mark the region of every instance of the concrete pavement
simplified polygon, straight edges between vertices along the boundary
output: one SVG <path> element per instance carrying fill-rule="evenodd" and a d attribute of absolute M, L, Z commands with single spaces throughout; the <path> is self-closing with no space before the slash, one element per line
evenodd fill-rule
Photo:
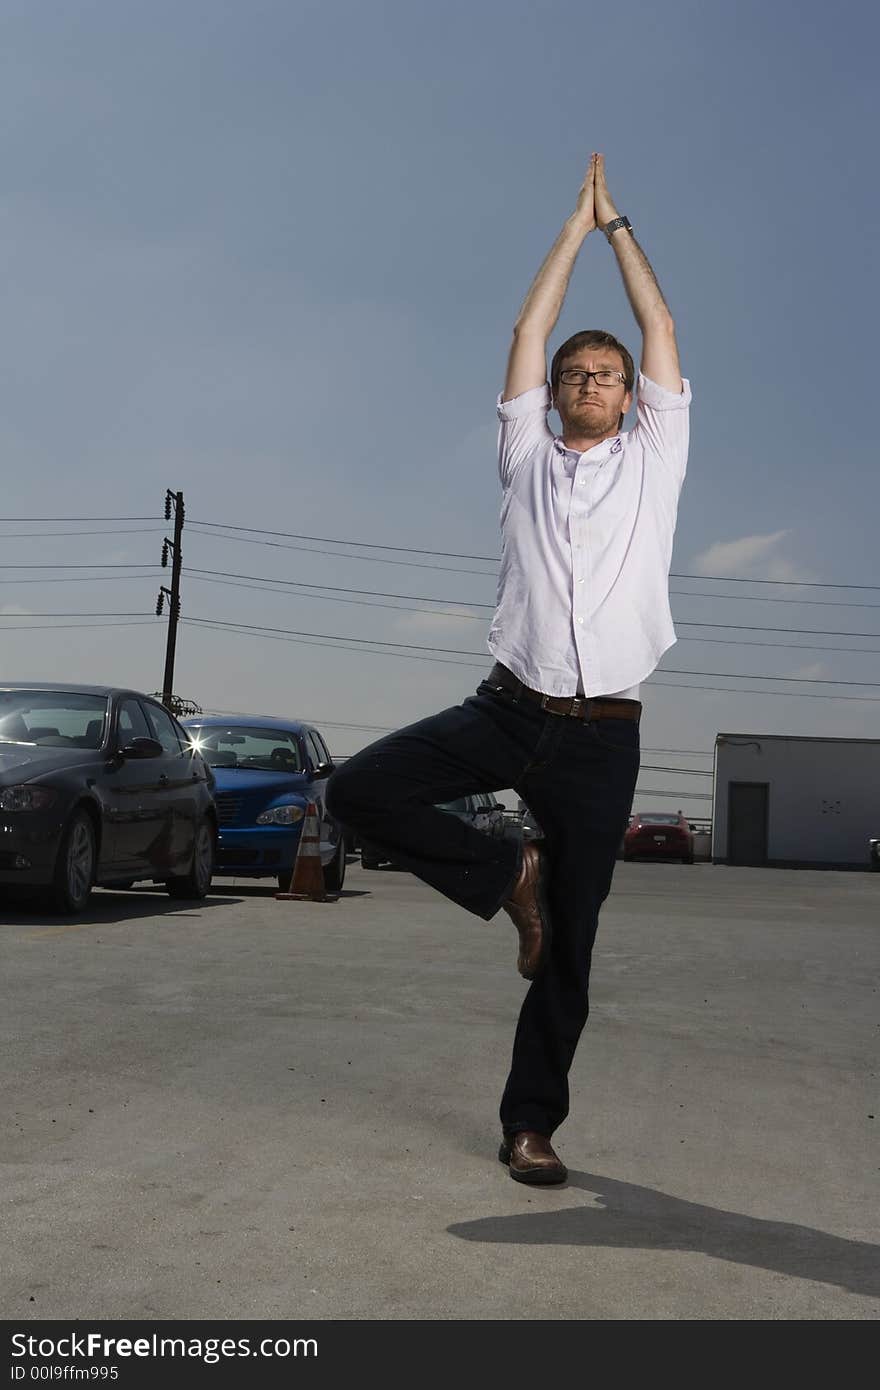
<path fill-rule="evenodd" d="M 524 983 L 515 975 L 515 932 L 503 913 L 487 925 L 454 908 L 406 873 L 350 871 L 339 904 L 276 903 L 269 889 L 220 880 L 207 904 L 174 904 L 160 892 L 98 892 L 85 919 L 50 918 L 7 906 L 0 919 L 3 1136 L 0 1196 L 5 1208 L 0 1313 L 3 1318 L 708 1319 L 875 1319 L 879 1307 L 877 1062 L 880 875 L 620 863 L 595 950 L 591 1017 L 574 1066 L 571 1116 L 555 1141 L 572 1174 L 566 1187 L 537 1190 L 513 1183 L 497 1160 L 497 1108 Z"/>

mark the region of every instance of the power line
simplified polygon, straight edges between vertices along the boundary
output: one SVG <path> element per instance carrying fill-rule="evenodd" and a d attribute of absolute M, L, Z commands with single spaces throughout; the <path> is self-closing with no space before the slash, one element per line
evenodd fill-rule
<path fill-rule="evenodd" d="M 192 575 L 220 577 L 241 580 L 251 580 L 259 583 L 276 584 L 297 588 L 302 587 L 343 594 L 357 594 L 368 597 L 390 598 L 475 607 L 493 611 L 496 605 L 456 599 L 398 593 L 386 591 L 367 591 L 360 588 L 350 588 L 317 584 L 310 581 L 297 581 L 265 576 L 256 576 L 234 572 L 229 572 L 184 566 L 184 572 Z"/>
<path fill-rule="evenodd" d="M 445 655 L 467 656 L 488 659 L 488 654 L 464 649 L 449 649 L 421 644 L 394 642 L 383 639 L 365 639 L 347 635 L 339 636 L 303 630 L 296 630 L 237 622 L 233 620 L 214 620 L 188 615 L 188 622 L 212 626 L 221 625 L 244 629 L 257 634 L 271 634 L 322 639 L 331 642 L 342 642 L 355 644 L 356 648 L 377 646 L 421 652 L 436 652 Z"/>
<path fill-rule="evenodd" d="M 693 671 L 674 668 L 661 668 L 657 674 L 667 674 L 705 676 L 713 678 L 746 679 L 757 679 L 769 681 L 782 681 L 796 683 L 815 683 L 863 687 L 880 688 L 880 681 L 875 682 L 840 680 L 824 678 L 813 678 L 773 675 L 763 675 L 756 673 L 726 673 Z"/>
<path fill-rule="evenodd" d="M 422 548 L 382 544 L 328 537 L 316 536 L 299 533 L 289 533 L 259 528 L 244 527 L 220 522 L 207 521 L 200 518 L 193 518 L 193 524 L 208 527 L 263 536 L 282 537 L 286 539 L 303 540 L 324 544 L 343 545 L 402 553 L 421 554 L 445 558 L 457 558 L 494 563 L 499 563 L 499 557 L 492 557 L 452 552 L 439 551 Z"/>
<path fill-rule="evenodd" d="M 432 661 L 437 664 L 448 664 L 486 671 L 486 662 L 451 660 L 392 652 L 373 651 L 339 644 L 339 639 L 329 639 L 337 645 L 329 645 L 327 641 L 319 641 L 294 637 L 277 636 L 219 622 L 213 622 L 209 630 L 226 631 L 233 635 L 242 635 L 291 643 L 295 645 L 311 645 L 326 650 L 343 650 L 387 658 Z M 880 703 L 880 697 L 864 697 L 827 693 L 816 693 L 762 690 L 698 685 L 665 681 L 659 682 L 653 677 L 642 683 L 654 689 L 673 688 L 731 695 L 753 694 L 793 699 L 803 698 L 865 703 Z M 199 621 L 182 618 L 181 622 Z"/>
<path fill-rule="evenodd" d="M 218 571 L 209 569 L 185 566 L 183 572 L 200 576 L 252 581 L 258 584 L 277 585 L 294 588 L 305 588 L 343 594 L 356 594 L 366 597 L 390 598 L 407 601 L 427 602 L 478 608 L 492 612 L 496 608 L 494 604 L 451 598 L 397 593 L 393 591 L 369 591 L 358 588 L 323 585 L 308 581 L 297 581 L 271 576 L 256 576 L 239 572 Z M 676 620 L 676 627 L 699 627 L 723 630 L 755 631 L 806 635 L 843 636 L 880 639 L 880 632 L 850 632 L 838 630 L 821 630 L 732 623 L 723 623 Z M 732 597 L 728 595 L 706 595 L 706 597 Z M 785 600 L 763 600 L 768 601 L 789 601 Z"/>
<path fill-rule="evenodd" d="M 191 526 L 190 532 L 218 539 L 224 539 L 324 556 L 333 555 L 337 558 L 398 566 L 497 579 L 497 573 L 415 562 L 390 559 L 369 555 L 361 555 L 349 552 L 329 552 L 309 546 L 261 540 L 241 535 L 225 535 Z M 849 602 L 844 600 L 825 601 L 802 598 L 790 598 L 767 595 L 753 595 L 691 591 L 670 590 L 671 594 L 682 597 L 695 597 L 741 601 L 785 603 L 793 603 L 814 606 L 869 608 L 880 608 L 880 604 L 866 604 Z M 708 578 L 712 576 L 686 576 L 680 576 L 691 579 Z M 752 580 L 741 580 L 732 582 L 759 583 L 764 581 Z M 799 581 L 784 581 L 792 584 Z"/>
<path fill-rule="evenodd" d="M 771 626 L 688 621 L 683 622 L 676 619 L 676 627 L 705 627 L 713 629 L 738 630 L 805 635 L 842 636 L 851 636 L 857 638 L 880 639 L 880 632 L 871 632 L 867 633 L 836 630 L 826 630 L 800 629 L 788 627 L 775 627 Z"/>
<path fill-rule="evenodd" d="M 423 562 L 394 560 L 375 556 L 360 555 L 344 552 L 329 552 L 310 546 L 258 539 L 241 535 L 230 536 L 219 533 L 205 531 L 194 525 L 189 527 L 189 532 L 220 539 L 297 551 L 325 556 L 330 553 L 336 558 L 354 559 L 373 563 L 425 569 L 450 573 L 464 573 L 493 579 L 498 578 L 494 572 L 476 571 L 459 567 L 442 566 Z"/>
<path fill-rule="evenodd" d="M 154 573 L 139 575 L 106 575 L 51 577 L 5 579 L 1 580 L 5 587 L 17 586 L 23 584 L 42 584 L 84 582 L 97 582 L 154 581 Z"/>
<path fill-rule="evenodd" d="M 880 591 L 880 585 L 872 585 L 845 583 L 839 583 L 824 581 L 789 580 L 789 581 L 732 576 L 725 576 L 679 573 L 670 571 L 670 578 L 681 579 L 705 580 L 728 583 L 739 583 L 769 585 L 778 585 L 792 587 L 816 587 L 838 589 L 851 589 Z"/>
<path fill-rule="evenodd" d="M 670 596 L 679 597 L 696 597 L 737 602 L 749 602 L 798 604 L 804 606 L 829 606 L 837 608 L 843 607 L 876 609 L 880 608 L 880 604 L 808 599 L 779 597 L 768 595 L 755 596 L 751 595 L 726 593 L 721 592 L 715 593 L 669 589 Z"/>
<path fill-rule="evenodd" d="M 198 582 L 226 587 L 233 587 L 263 594 L 271 593 L 289 597 L 313 599 L 381 609 L 388 611 L 421 613 L 431 616 L 451 617 L 487 623 L 488 617 L 470 613 L 451 613 L 447 610 L 426 609 L 409 605 L 375 602 L 368 599 L 358 599 L 327 593 L 300 592 L 296 589 L 283 589 L 274 587 L 270 584 L 247 583 L 219 578 L 210 578 L 205 575 L 189 571 L 190 576 Z M 342 593 L 356 593 L 358 590 L 343 590 Z M 328 586 L 312 586 L 320 588 Z M 487 607 L 491 605 L 479 605 Z"/>
<path fill-rule="evenodd" d="M 392 642 L 384 639 L 363 639 L 347 635 L 339 636 L 303 630 L 284 629 L 262 625 L 239 623 L 228 620 L 217 620 L 188 616 L 188 622 L 211 627 L 222 627 L 232 630 L 243 630 L 256 635 L 271 635 L 301 638 L 320 639 L 321 643 L 340 643 L 355 644 L 352 649 L 379 647 L 387 647 L 415 652 L 436 652 L 446 656 L 463 656 L 487 659 L 483 653 L 465 649 L 449 649 L 421 644 Z M 765 681 L 842 685 L 852 687 L 880 688 L 880 682 L 853 681 L 748 673 L 705 672 L 674 668 L 664 668 L 658 673 L 730 679 L 758 679 Z M 378 653 L 392 656 L 394 652 Z M 735 687 L 730 693 L 738 693 Z"/>
<path fill-rule="evenodd" d="M 63 623 L 56 623 L 52 622 L 16 627 L 15 632 L 34 630 L 44 631 L 49 630 L 54 631 L 70 629 L 127 627 L 146 624 L 155 625 L 155 619 L 138 616 L 134 621 L 122 622 L 107 622 L 93 623 L 89 622 Z"/>
<path fill-rule="evenodd" d="M 649 685 L 651 689 L 671 688 L 679 690 L 698 690 L 707 692 L 740 695 L 745 693 L 784 698 L 834 699 L 842 701 L 868 703 L 880 703 L 880 697 L 863 697 L 834 694 L 762 690 L 696 685 L 690 683 L 658 682 L 653 675 L 644 684 Z"/>
<path fill-rule="evenodd" d="M 164 529 L 161 525 L 131 529 L 59 531 L 43 532 L 37 531 L 21 533 L 12 533 L 0 532 L 0 541 L 15 538 L 43 538 L 81 536 L 111 536 L 154 533 Z"/>
<path fill-rule="evenodd" d="M 492 612 L 496 605 L 449 598 L 407 594 L 385 591 L 367 591 L 357 588 L 323 585 L 307 581 L 296 581 L 279 578 L 213 570 L 185 566 L 183 571 L 206 582 L 215 579 L 253 581 L 253 583 L 229 585 L 233 587 L 252 588 L 263 584 L 268 587 L 254 591 L 285 593 L 287 588 L 318 590 L 322 592 L 293 594 L 297 597 L 320 598 L 324 593 L 364 595 L 364 599 L 343 599 L 338 601 L 357 603 L 361 606 L 390 607 L 383 604 L 371 604 L 364 602 L 367 597 L 386 598 L 479 608 Z M 714 630 L 767 632 L 794 635 L 842 636 L 880 640 L 880 632 L 851 632 L 844 630 L 820 630 L 745 624 L 676 620 L 676 628 L 690 627 L 709 628 Z M 703 641 L 721 641 L 728 645 L 779 645 L 758 643 L 739 643 L 734 640 L 699 638 L 693 637 L 682 640 Z M 390 606 L 392 611 L 410 611 L 431 614 L 436 610 Z M 438 616 L 452 616 L 482 621 L 477 615 L 442 612 Z M 802 649 L 857 652 L 861 649 L 824 647 Z M 273 588 L 281 584 L 285 588 Z"/>
<path fill-rule="evenodd" d="M 143 617 L 143 609 L 139 609 L 134 613 L 0 613 L 0 619 L 18 619 L 18 617 Z"/>
<path fill-rule="evenodd" d="M 409 604 L 390 604 L 362 599 L 341 597 L 337 594 L 304 592 L 273 587 L 272 582 L 252 583 L 208 577 L 209 572 L 197 573 L 189 569 L 190 576 L 198 582 L 226 587 L 234 587 L 253 592 L 371 607 L 393 612 L 420 613 L 428 616 L 486 623 L 487 618 L 479 614 L 452 612 L 448 609 L 427 609 Z M 680 642 L 699 642 L 726 645 L 745 645 L 753 647 L 771 647 L 775 650 L 804 650 L 880 655 L 880 649 L 864 649 L 815 644 L 781 643 L 728 638 L 722 639 L 698 636 L 681 636 Z M 684 622 L 676 621 L 676 627 L 707 627 L 737 630 L 797 633 L 802 630 L 743 625 Z M 880 633 L 854 634 L 845 631 L 835 635 L 858 637 L 862 635 L 880 640 Z M 438 600 L 428 599 L 424 601 L 455 603 L 455 600 Z M 494 605 L 474 605 L 492 610 Z M 355 593 L 359 590 L 342 590 L 341 593 Z M 317 589 L 333 587 L 314 585 Z M 296 581 L 280 581 L 296 585 Z"/>
<path fill-rule="evenodd" d="M 158 516 L 152 515 L 148 516 L 98 517 L 73 517 L 69 516 L 55 517 L 7 517 L 3 520 L 9 524 L 32 523 L 87 523 L 110 522 L 137 522 L 146 521 L 157 522 L 161 520 Z"/>
<path fill-rule="evenodd" d="M 310 535 L 305 533 L 289 533 L 262 528 L 246 527 L 235 524 L 211 521 L 200 518 L 192 518 L 193 524 L 218 530 L 240 532 L 252 535 L 282 537 L 286 539 L 305 540 L 321 544 L 341 545 L 401 553 L 418 554 L 441 558 L 458 558 L 496 564 L 500 563 L 500 557 L 456 552 L 447 552 L 424 548 L 375 543 L 349 539 Z M 735 576 L 699 575 L 671 572 L 670 578 L 705 580 L 717 582 L 777 585 L 801 587 L 816 587 L 871 590 L 880 591 L 880 585 L 846 584 L 822 581 L 761 579 Z"/>
<path fill-rule="evenodd" d="M 43 575 L 32 578 L 3 578 L 2 583 L 7 586 L 30 584 L 137 581 L 152 579 L 159 566 L 148 562 L 126 566 L 146 572 L 139 574 L 106 574 L 78 575 L 66 574 L 61 576 Z M 682 597 L 702 597 L 722 600 L 803 604 L 813 606 L 849 607 L 863 609 L 880 609 L 880 604 L 821 601 L 725 594 L 694 594 L 687 591 L 670 590 L 671 595 Z M 819 635 L 818 630 L 789 628 L 778 628 L 744 624 L 716 624 L 676 619 L 676 628 L 689 626 L 723 628 L 730 630 L 765 631 L 775 631 L 795 633 L 815 633 Z M 412 598 L 426 602 L 445 603 L 494 611 L 495 604 L 485 604 L 463 599 L 437 599 L 430 597 L 391 594 L 390 597 Z M 258 577 L 253 577 L 256 583 L 281 584 L 314 589 L 330 588 L 305 581 L 291 581 Z M 845 630 L 835 630 L 820 635 L 863 637 L 880 637 L 879 633 L 852 633 Z M 204 575 L 223 575 L 228 572 L 204 571 L 188 571 L 204 582 L 211 582 Z M 4 566 L 0 562 L 0 569 L 34 569 L 47 567 L 35 565 Z M 374 594 L 381 595 L 383 591 L 364 591 L 353 589 L 342 592 Z M 103 566 L 109 569 L 117 570 L 124 567 L 120 564 Z M 58 569 L 70 570 L 76 566 L 58 565 Z M 409 611 L 391 605 L 387 606 L 394 611 Z M 386 607 L 380 604 L 363 604 L 362 606 Z M 97 565 L 80 566 L 80 568 L 95 569 Z M 252 586 L 243 584 L 229 586 L 247 588 Z M 455 614 L 463 618 L 471 615 Z M 262 592 L 273 592 L 270 587 Z M 430 612 L 434 610 L 408 610 Z M 451 574 L 459 571 L 445 570 Z M 318 597 L 304 594 L 303 597 Z"/>
<path fill-rule="evenodd" d="M 681 636 L 679 642 L 698 642 L 725 645 L 744 645 L 752 647 L 770 647 L 779 652 L 804 650 L 822 652 L 839 652 L 857 654 L 873 654 L 880 655 L 880 648 L 874 649 L 865 649 L 813 644 L 764 642 L 746 639 L 716 638 L 693 636 Z"/>
<path fill-rule="evenodd" d="M 337 637 L 331 634 L 316 633 L 312 631 L 285 629 L 263 625 L 239 623 L 230 623 L 226 620 L 229 625 L 260 633 L 282 634 L 288 636 L 320 638 L 326 641 L 342 641 L 360 646 L 378 646 L 415 651 L 439 652 L 444 655 L 482 657 L 483 653 L 467 649 L 450 649 L 422 644 L 394 642 L 383 639 L 365 639 L 346 635 Z M 880 688 L 880 682 L 853 681 L 748 673 L 704 672 L 673 668 L 663 668 L 662 674 L 705 676 L 715 678 L 771 680 L 798 683 L 815 683 Z M 190 622 L 213 625 L 221 621 L 188 616 Z"/>
<path fill-rule="evenodd" d="M 138 569 L 151 568 L 148 564 L 143 562 L 139 564 L 129 563 L 110 564 L 106 563 L 94 564 L 23 564 L 7 565 L 0 562 L 0 570 L 46 570 L 117 569 Z M 158 569 L 159 565 L 153 565 L 152 569 Z"/>
<path fill-rule="evenodd" d="M 390 658 L 433 662 L 437 664 L 450 664 L 462 667 L 485 670 L 486 663 L 436 657 L 426 657 L 411 653 L 373 651 L 360 647 L 348 646 L 335 639 L 332 645 L 327 642 L 298 637 L 277 635 L 249 629 L 245 627 L 213 622 L 208 630 L 229 632 L 234 635 L 243 635 L 264 640 L 272 640 L 292 643 L 296 645 L 312 645 L 324 650 L 351 651 L 363 655 L 372 655 Z M 183 617 L 180 621 L 184 624 L 204 622 L 206 620 L 190 619 Z"/>

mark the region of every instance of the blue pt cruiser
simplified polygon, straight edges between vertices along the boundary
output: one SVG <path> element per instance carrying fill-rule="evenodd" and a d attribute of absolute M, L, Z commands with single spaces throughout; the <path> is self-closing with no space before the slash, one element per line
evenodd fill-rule
<path fill-rule="evenodd" d="M 339 826 L 328 816 L 325 806 L 326 783 L 335 766 L 318 730 L 302 722 L 255 715 L 195 716 L 183 721 L 187 734 L 212 770 L 216 782 L 215 797 L 219 827 L 216 874 L 238 877 L 275 878 L 283 891 L 289 885 L 308 802 L 314 801 L 318 810 L 321 858 L 327 891 L 340 892 L 345 874 L 345 843 Z"/>

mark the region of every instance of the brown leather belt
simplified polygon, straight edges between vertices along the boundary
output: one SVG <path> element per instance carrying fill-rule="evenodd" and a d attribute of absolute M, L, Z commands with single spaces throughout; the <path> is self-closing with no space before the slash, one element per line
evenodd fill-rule
<path fill-rule="evenodd" d="M 602 697 L 556 697 L 543 694 L 525 685 L 507 668 L 499 663 L 495 663 L 487 679 L 489 683 L 494 684 L 516 695 L 521 695 L 542 707 L 545 711 L 559 715 L 591 721 L 607 718 L 626 719 L 639 722 L 643 705 L 639 701 Z"/>

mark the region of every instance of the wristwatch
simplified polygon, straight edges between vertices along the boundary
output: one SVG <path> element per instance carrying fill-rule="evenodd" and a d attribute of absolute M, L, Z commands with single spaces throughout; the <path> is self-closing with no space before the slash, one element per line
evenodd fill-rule
<path fill-rule="evenodd" d="M 616 218 L 608 222 L 602 229 L 610 243 L 613 234 L 620 228 L 624 228 L 630 232 L 634 231 L 628 218 L 624 215 Z"/>

